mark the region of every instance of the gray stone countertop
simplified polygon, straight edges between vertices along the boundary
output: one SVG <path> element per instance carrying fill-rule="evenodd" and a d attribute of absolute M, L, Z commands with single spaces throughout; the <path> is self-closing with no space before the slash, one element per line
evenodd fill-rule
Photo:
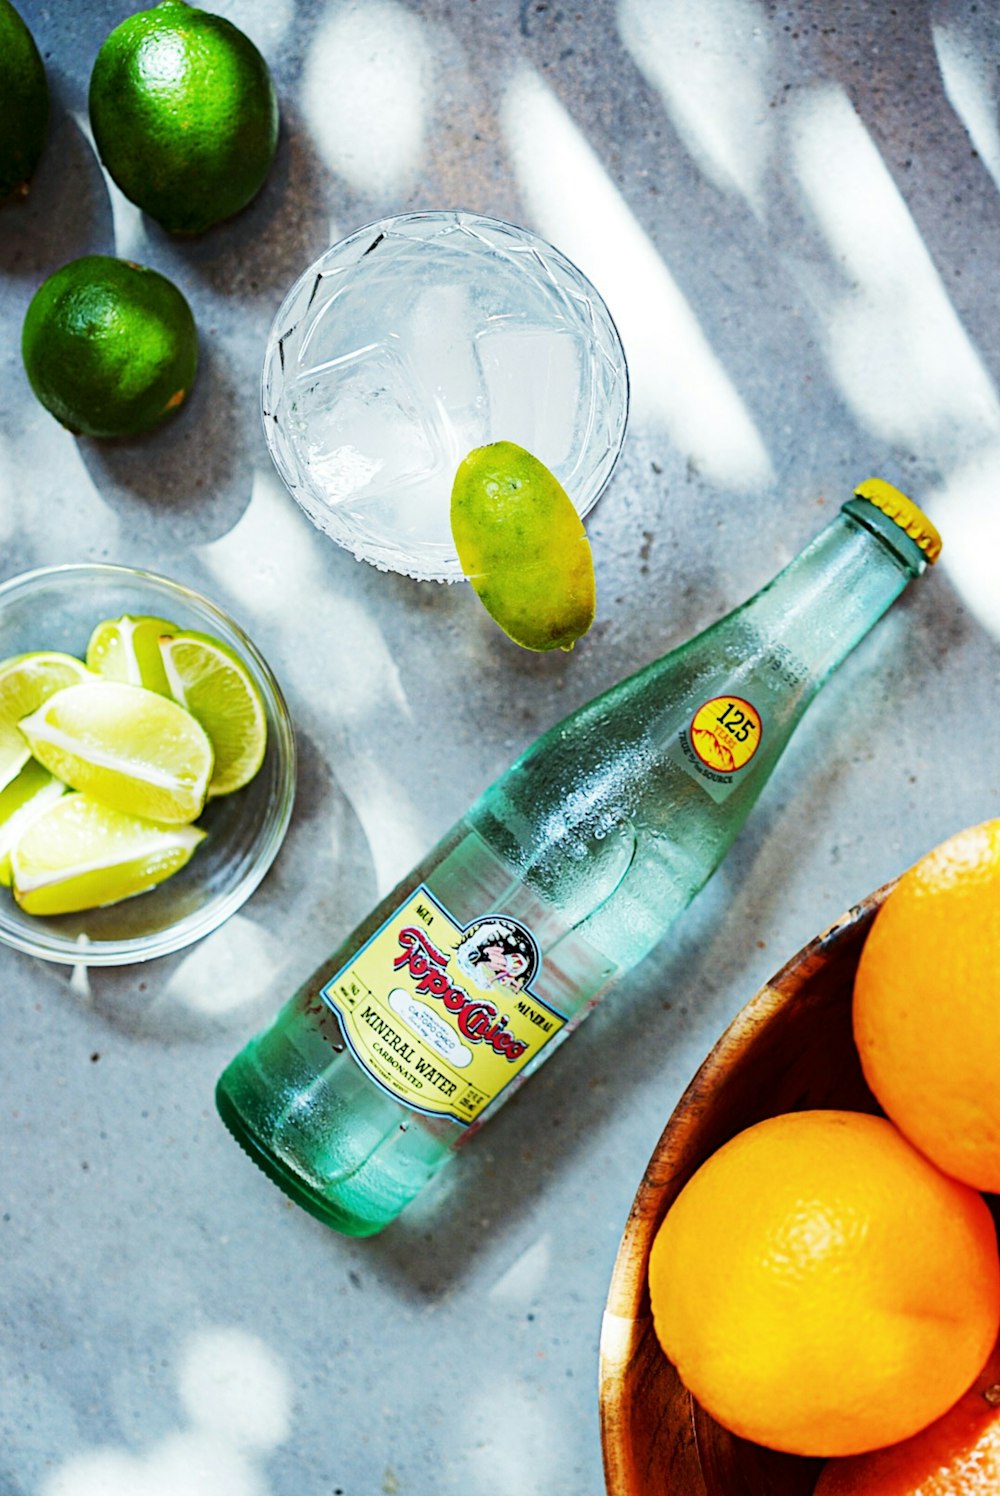
<path fill-rule="evenodd" d="M 996 813 L 1000 798 L 1000 421 L 998 12 L 988 4 L 789 0 L 215 0 L 266 54 L 279 88 L 284 126 L 274 172 L 250 209 L 194 241 L 173 240 L 129 205 L 102 172 L 88 137 L 86 83 L 100 41 L 131 8 L 120 0 L 20 0 L 46 61 L 55 103 L 49 146 L 27 202 L 0 211 L 0 576 L 61 561 L 106 560 L 147 566 L 205 591 L 246 626 L 284 684 L 302 755 L 295 819 L 274 870 L 241 912 L 201 945 L 149 965 L 79 975 L 1 950 L 0 1492 L 8 1496 L 590 1496 L 602 1491 L 596 1353 L 608 1278 L 634 1190 L 670 1110 L 717 1034 L 773 971 L 843 910 L 952 831 Z M 873 471 L 925 502 L 946 536 L 942 565 L 907 594 L 822 692 L 723 868 L 661 946 L 392 1229 L 369 1242 L 344 1240 L 292 1206 L 241 1154 L 214 1115 L 212 1085 L 230 1056 L 510 760 L 557 717 L 709 623 L 766 581 Z M 621 329 L 633 374 L 633 412 L 621 464 L 588 523 L 598 578 L 598 622 L 572 654 L 528 656 L 498 634 L 467 587 L 420 584 L 361 565 L 310 526 L 279 483 L 260 434 L 258 385 L 264 338 L 283 291 L 330 242 L 384 212 L 458 205 L 533 227 L 578 262 L 604 293 Z M 90 251 L 151 263 L 180 285 L 198 318 L 204 367 L 179 418 L 134 444 L 74 439 L 35 402 L 20 364 L 19 329 L 33 290 L 56 266 Z"/>

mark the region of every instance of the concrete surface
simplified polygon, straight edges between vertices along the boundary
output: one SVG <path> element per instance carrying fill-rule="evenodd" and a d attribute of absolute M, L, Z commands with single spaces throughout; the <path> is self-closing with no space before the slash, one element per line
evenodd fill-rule
<path fill-rule="evenodd" d="M 0 1492 L 20 1496 L 592 1496 L 602 1490 L 596 1390 L 597 1342 L 608 1277 L 633 1190 L 672 1106 L 717 1033 L 774 969 L 835 915 L 954 829 L 996 813 L 1000 791 L 1000 406 L 998 12 L 990 4 L 734 0 L 215 0 L 268 56 L 282 97 L 283 135 L 273 176 L 252 208 L 194 242 L 174 242 L 125 202 L 103 174 L 87 137 L 86 84 L 99 42 L 132 7 L 117 0 L 20 0 L 49 67 L 55 102 L 50 144 L 28 201 L 0 213 L 0 537 L 3 577 L 41 563 L 100 558 L 147 565 L 209 593 L 248 627 L 285 685 L 303 764 L 295 820 L 277 866 L 243 912 L 203 945 L 148 967 L 78 976 L 0 951 L 4 1142 L 0 1180 Z M 820 697 L 722 871 L 662 946 L 392 1231 L 366 1244 L 342 1240 L 290 1205 L 242 1156 L 214 1116 L 211 1088 L 227 1058 L 521 747 L 565 711 L 712 620 L 767 580 L 870 471 L 900 483 L 931 508 L 946 535 L 942 567 L 911 590 Z M 576 259 L 605 293 L 621 328 L 635 378 L 633 416 L 620 468 L 589 522 L 598 576 L 599 621 L 572 655 L 529 657 L 504 641 L 466 588 L 420 585 L 361 566 L 308 526 L 270 469 L 256 410 L 263 337 L 286 285 L 334 238 L 389 210 L 457 205 L 528 224 Z M 205 362 L 192 402 L 173 424 L 129 446 L 73 439 L 34 402 L 19 359 L 19 325 L 37 283 L 64 261 L 90 250 L 132 256 L 173 276 L 195 307 Z"/>

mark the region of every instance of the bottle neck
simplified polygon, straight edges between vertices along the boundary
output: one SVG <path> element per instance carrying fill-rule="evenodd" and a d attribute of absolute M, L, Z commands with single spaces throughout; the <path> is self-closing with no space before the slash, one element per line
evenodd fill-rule
<path fill-rule="evenodd" d="M 813 690 L 819 687 L 924 567 L 924 558 L 904 532 L 867 504 L 844 510 L 761 591 L 741 608 L 743 620 L 765 639 L 782 639 Z"/>

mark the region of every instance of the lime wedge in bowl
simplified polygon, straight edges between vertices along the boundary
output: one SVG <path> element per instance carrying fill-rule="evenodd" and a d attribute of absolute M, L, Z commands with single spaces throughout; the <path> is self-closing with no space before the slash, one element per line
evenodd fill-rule
<path fill-rule="evenodd" d="M 166 696 L 171 695 L 162 663 L 159 646 L 161 637 L 177 632 L 177 625 L 160 617 L 124 615 L 120 618 L 103 620 L 92 632 L 86 649 L 86 663 L 89 669 L 105 679 L 142 687 Z"/>
<path fill-rule="evenodd" d="M 231 793 L 246 785 L 256 775 L 264 759 L 267 740 L 267 722 L 264 702 L 251 674 L 235 652 L 219 640 L 200 632 L 188 631 L 159 639 L 159 647 L 171 696 L 203 726 L 214 751 L 214 768 L 207 792 L 210 798 Z"/>
<path fill-rule="evenodd" d="M 36 759 L 69 786 L 127 814 L 170 824 L 191 822 L 202 812 L 214 758 L 210 742 L 199 723 L 177 703 L 141 687 L 110 682 L 76 685 L 56 693 L 20 725 Z"/>
<path fill-rule="evenodd" d="M 14 899 L 26 914 L 56 916 L 115 903 L 153 888 L 184 866 L 206 834 L 194 826 L 161 826 L 111 808 L 80 792 L 63 796 L 33 823 L 15 847 L 11 857 Z"/>
<path fill-rule="evenodd" d="M 14 779 L 30 757 L 30 748 L 18 725 L 20 720 L 37 709 L 54 693 L 74 684 L 91 680 L 92 676 L 83 662 L 70 655 L 54 652 L 36 652 L 15 656 L 0 663 L 0 789 Z"/>
<path fill-rule="evenodd" d="M 11 883 L 10 852 L 32 823 L 37 818 L 65 793 L 66 786 L 33 758 L 29 758 L 18 774 L 0 793 L 0 885 L 9 887 Z"/>
<path fill-rule="evenodd" d="M 64 651 L 82 661 L 98 622 L 154 620 L 218 639 L 234 650 L 249 671 L 266 707 L 267 743 L 262 768 L 241 792 L 207 800 L 196 826 L 208 834 L 188 864 L 142 897 L 124 897 L 117 902 L 51 917 L 28 912 L 0 885 L 0 943 L 38 958 L 91 968 L 129 965 L 183 950 L 210 934 L 245 904 L 272 865 L 289 823 L 294 796 L 296 754 L 293 727 L 280 687 L 251 637 L 225 611 L 184 584 L 137 569 L 96 563 L 47 567 L 0 583 L 0 662 L 37 650 Z M 83 675 L 93 693 L 133 693 L 147 705 L 151 693 L 105 675 Z M 151 697 L 181 719 L 185 731 L 202 732 L 168 695 Z M 114 768 L 136 756 L 118 743 L 107 743 Z M 199 795 L 186 792 L 185 814 L 197 814 Z M 133 646 L 143 668 L 144 641 Z M 205 736 L 200 737 L 199 757 L 205 758 Z M 148 809 L 141 819 L 159 821 Z M 154 625 L 156 641 L 164 632 Z M 160 746 L 154 744 L 153 766 Z"/>

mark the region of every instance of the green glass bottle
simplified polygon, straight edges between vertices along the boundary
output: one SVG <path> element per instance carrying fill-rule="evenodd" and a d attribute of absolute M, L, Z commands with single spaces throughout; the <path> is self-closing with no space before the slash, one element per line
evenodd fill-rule
<path fill-rule="evenodd" d="M 253 1039 L 225 1070 L 216 1089 L 220 1115 L 252 1158 L 293 1198 L 325 1222 L 351 1235 L 371 1235 L 390 1223 L 446 1160 L 568 1036 L 608 987 L 650 951 L 722 860 L 808 704 L 834 669 L 941 547 L 937 532 L 910 500 L 880 479 L 863 483 L 835 519 L 767 587 L 704 632 L 576 711 L 532 745 L 285 1005 L 270 1028 Z"/>

